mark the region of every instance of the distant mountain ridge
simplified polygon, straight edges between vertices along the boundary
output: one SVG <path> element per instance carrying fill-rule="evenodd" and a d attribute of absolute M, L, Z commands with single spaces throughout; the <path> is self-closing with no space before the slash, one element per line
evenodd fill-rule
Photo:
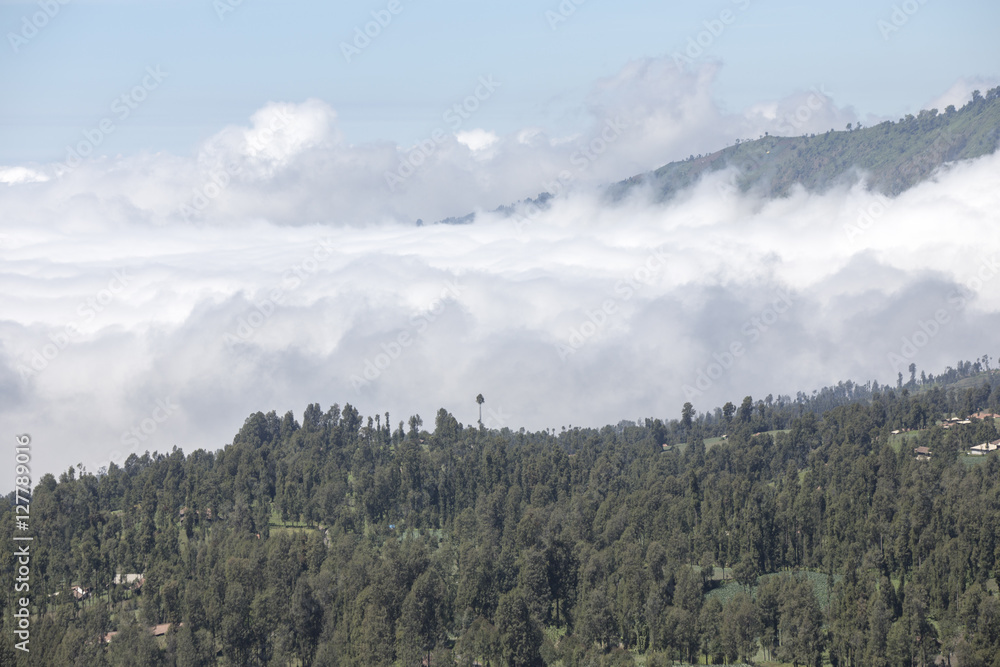
<path fill-rule="evenodd" d="M 711 154 L 669 163 L 653 171 L 636 175 L 607 187 L 606 194 L 611 201 L 619 201 L 639 187 L 651 188 L 657 200 L 665 201 L 698 182 L 702 176 L 728 168 L 737 169 L 734 186 L 745 192 L 754 190 L 768 197 L 786 197 L 797 183 L 812 192 L 823 192 L 836 185 L 853 184 L 864 178 L 869 188 L 890 196 L 895 196 L 927 179 L 943 164 L 994 154 L 1000 144 L 1000 86 L 983 95 L 977 90 L 970 101 L 959 110 L 950 104 L 942 113 L 935 109 L 921 111 L 917 116 L 908 115 L 896 122 L 886 121 L 871 127 L 859 128 L 793 137 L 764 136 L 754 141 L 740 142 Z M 510 216 L 532 204 L 545 209 L 554 195 L 544 191 L 535 199 L 497 208 L 494 212 Z M 464 216 L 447 218 L 435 224 L 472 224 L 476 218 L 475 212 Z"/>
<path fill-rule="evenodd" d="M 943 114 L 934 109 L 921 111 L 917 116 L 909 115 L 897 122 L 888 121 L 866 128 L 790 137 L 765 136 L 755 141 L 743 142 L 708 155 L 670 163 L 654 171 L 631 177 L 608 188 L 612 199 L 620 199 L 637 186 L 650 185 L 663 201 L 695 183 L 705 174 L 731 167 L 738 169 L 736 184 L 743 191 L 755 189 L 770 197 L 786 196 L 797 183 L 809 190 L 821 192 L 841 183 L 857 183 L 863 171 L 869 188 L 893 197 L 923 181 L 945 163 L 975 158 L 995 152 L 1000 142 L 1000 86 L 982 95 L 976 90 L 971 101 L 959 110 L 949 105 Z"/>

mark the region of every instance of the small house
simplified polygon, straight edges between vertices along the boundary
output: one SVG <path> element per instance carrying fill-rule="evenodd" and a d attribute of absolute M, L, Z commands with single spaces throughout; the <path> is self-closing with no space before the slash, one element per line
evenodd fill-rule
<path fill-rule="evenodd" d="M 145 577 L 141 574 L 134 573 L 130 574 L 116 574 L 112 582 L 117 585 L 127 585 L 132 588 L 137 589 L 141 587 Z"/>
<path fill-rule="evenodd" d="M 968 453 L 973 456 L 983 456 L 993 451 L 1000 449 L 1000 438 L 999 440 L 984 443 L 971 447 Z"/>
<path fill-rule="evenodd" d="M 171 625 L 169 622 L 165 624 L 161 624 L 154 626 L 150 629 L 154 637 L 166 635 Z"/>

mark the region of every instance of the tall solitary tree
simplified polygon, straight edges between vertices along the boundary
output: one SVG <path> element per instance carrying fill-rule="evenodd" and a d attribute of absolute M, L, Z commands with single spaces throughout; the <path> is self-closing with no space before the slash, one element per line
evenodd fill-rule
<path fill-rule="evenodd" d="M 409 435 L 411 439 L 415 440 L 419 439 L 419 430 L 422 425 L 422 418 L 418 415 L 412 415 L 409 419 Z"/>
<path fill-rule="evenodd" d="M 682 412 L 681 423 L 684 428 L 689 430 L 692 427 L 694 410 L 691 402 L 685 402 L 682 408 Z"/>
<path fill-rule="evenodd" d="M 479 406 L 479 422 L 480 428 L 482 425 L 482 407 L 481 407 L 485 399 L 481 393 L 476 396 L 476 401 Z"/>

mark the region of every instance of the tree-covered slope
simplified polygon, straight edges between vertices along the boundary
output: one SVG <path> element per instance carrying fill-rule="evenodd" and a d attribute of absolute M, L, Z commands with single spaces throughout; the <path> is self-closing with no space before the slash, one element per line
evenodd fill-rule
<path fill-rule="evenodd" d="M 810 190 L 820 191 L 844 182 L 854 182 L 863 175 L 870 187 L 887 195 L 896 195 L 925 179 L 944 164 L 994 153 L 1000 142 L 1000 88 L 995 88 L 983 96 L 977 90 L 971 101 L 959 110 L 949 107 L 941 113 L 936 109 L 922 111 L 918 116 L 909 115 L 897 122 L 887 121 L 873 127 L 798 137 L 763 137 L 755 141 L 743 142 L 706 156 L 691 156 L 688 160 L 670 163 L 652 172 L 632 177 L 609 188 L 611 196 L 619 199 L 637 185 L 649 186 L 664 200 L 696 182 L 703 174 L 731 167 L 738 170 L 736 184 L 743 190 L 756 189 L 769 196 L 784 196 L 798 183 Z"/>
<path fill-rule="evenodd" d="M 610 200 L 618 201 L 640 186 L 651 189 L 655 198 L 663 201 L 692 186 L 704 175 L 728 168 L 737 170 L 732 185 L 743 191 L 753 190 L 767 197 L 786 196 L 796 184 L 818 193 L 839 184 L 853 184 L 864 178 L 868 187 L 892 197 L 925 180 L 945 164 L 993 154 L 1000 145 L 1000 90 L 999 86 L 983 95 L 976 91 L 971 101 L 957 111 L 952 105 L 942 112 L 935 109 L 921 111 L 917 116 L 909 115 L 897 122 L 887 121 L 872 127 L 793 137 L 766 136 L 752 141 L 741 142 L 708 155 L 691 156 L 686 160 L 670 163 L 651 172 L 634 176 L 609 186 L 605 192 Z M 495 213 L 507 216 L 525 215 L 525 211 L 546 209 L 554 196 L 544 191 L 538 197 L 495 209 Z M 476 221 L 476 213 L 444 219 L 435 224 L 470 224 Z"/>
<path fill-rule="evenodd" d="M 893 387 L 844 383 L 810 395 L 744 400 L 698 416 L 687 405 L 676 419 L 537 433 L 464 426 L 442 408 L 429 432 L 416 416 L 392 429 L 388 415 L 365 419 L 352 407 L 308 405 L 299 423 L 292 414 L 255 413 L 224 450 L 138 455 L 97 475 L 75 469 L 39 480 L 31 500 L 31 653 L 13 650 L 14 586 L 4 586 L 0 665 L 359 665 L 666 665 L 675 660 L 714 662 L 774 658 L 791 664 L 884 665 L 930 664 L 938 653 L 956 657 L 961 665 L 991 665 L 1000 651 L 1000 603 L 995 582 L 1000 565 L 1000 457 L 966 458 L 968 446 L 998 435 L 992 420 L 943 429 L 940 418 L 1000 407 L 1000 375 L 983 360 Z M 0 503 L 3 526 L 13 525 L 13 496 Z M 5 583 L 16 562 L 8 548 L 0 554 Z M 118 574 L 143 574 L 143 584 L 114 583 Z M 929 462 L 913 457 L 917 445 L 933 451 Z M 171 623 L 166 635 L 155 639 L 148 628 Z M 89 591 L 86 600 L 74 599 L 73 585 Z M 908 429 L 909 442 L 891 432 Z"/>

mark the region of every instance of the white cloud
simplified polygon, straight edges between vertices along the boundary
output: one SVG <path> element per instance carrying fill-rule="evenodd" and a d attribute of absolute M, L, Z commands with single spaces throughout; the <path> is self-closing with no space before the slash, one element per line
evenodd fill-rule
<path fill-rule="evenodd" d="M 8 185 L 43 182 L 49 180 L 47 176 L 42 173 L 29 168 L 19 166 L 17 167 L 0 167 L 0 182 Z"/>
<path fill-rule="evenodd" d="M 712 95 L 717 67 L 705 66 L 696 71 L 680 71 L 667 59 L 637 61 L 595 87 L 588 106 L 593 121 L 589 131 L 570 137 L 549 136 L 541 128 L 528 128 L 502 137 L 487 127 L 433 133 L 410 148 L 384 144 L 345 144 L 334 109 L 315 99 L 300 104 L 271 103 L 254 114 L 247 125 L 226 127 L 204 142 L 194 159 L 158 154 L 119 158 L 97 157 L 71 169 L 59 164 L 32 170 L 20 167 L 0 172 L 7 182 L 43 181 L 34 201 L 46 202 L 41 213 L 16 194 L 0 193 L 0 204 L 29 209 L 15 212 L 38 220 L 40 216 L 65 232 L 90 230 L 98 219 L 105 224 L 166 226 L 181 222 L 240 227 L 250 220 L 265 220 L 279 225 L 364 225 L 394 221 L 435 220 L 510 203 L 549 189 L 583 188 L 621 179 L 694 153 L 705 153 L 765 132 L 791 134 L 824 130 L 854 120 L 853 111 L 838 109 L 822 86 L 738 113 L 721 112 Z"/>
<path fill-rule="evenodd" d="M 478 152 L 486 150 L 495 144 L 500 140 L 499 136 L 493 132 L 477 128 L 472 130 L 456 133 L 456 138 L 458 142 L 466 146 L 474 152 Z"/>
<path fill-rule="evenodd" d="M 467 141 L 449 135 L 395 194 L 387 192 L 383 175 L 407 152 L 390 145 L 349 146 L 338 135 L 335 112 L 319 102 L 267 106 L 244 128 L 224 128 L 193 160 L 155 154 L 92 162 L 45 182 L 20 181 L 0 189 L 3 229 L 0 245 L 0 432 L 33 434 L 38 470 L 60 470 L 79 461 L 91 466 L 135 449 L 221 448 L 253 410 L 301 411 L 308 402 L 351 402 L 368 414 L 389 410 L 395 422 L 418 412 L 427 420 L 443 405 L 466 423 L 474 421 L 478 392 L 514 426 L 598 425 L 641 416 L 675 417 L 689 396 L 701 411 L 747 394 L 788 393 L 848 378 L 894 380 L 890 357 L 943 309 L 948 321 L 918 351 L 913 361 L 930 372 L 989 350 L 1000 318 L 1000 297 L 988 243 L 998 224 L 997 155 L 954 166 L 889 202 L 858 187 L 769 201 L 727 190 L 728 172 L 716 172 L 666 205 L 651 204 L 639 193 L 611 207 L 586 186 L 646 164 L 769 128 L 810 101 L 808 92 L 737 114 L 724 114 L 710 100 L 711 71 L 677 74 L 660 63 L 640 63 L 599 86 L 593 99 L 594 127 L 588 135 L 560 144 L 536 129 L 494 140 L 481 161 Z M 571 187 L 547 209 L 523 221 L 482 212 L 473 226 L 414 226 L 406 221 L 484 209 L 536 193 L 561 170 L 572 172 Z M 851 117 L 825 97 L 804 123 Z M 208 202 L 186 223 L 177 211 L 197 190 Z M 606 122 L 627 113 L 627 130 L 610 141 Z M 586 146 L 595 158 L 575 162 Z"/>

